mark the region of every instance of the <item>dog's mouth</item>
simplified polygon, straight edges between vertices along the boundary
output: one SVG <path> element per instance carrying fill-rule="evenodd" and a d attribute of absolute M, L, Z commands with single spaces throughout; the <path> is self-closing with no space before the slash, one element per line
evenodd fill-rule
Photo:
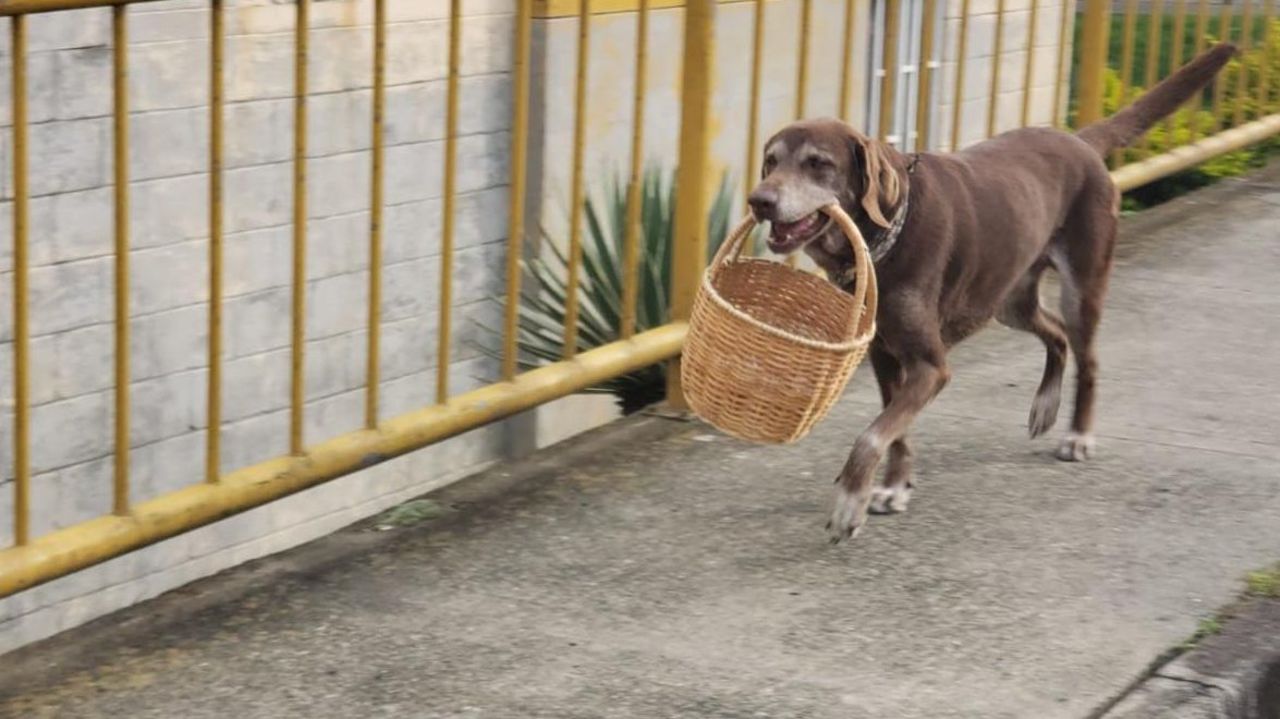
<path fill-rule="evenodd" d="M 829 217 L 820 211 L 816 211 L 798 220 L 787 223 L 775 221 L 771 222 L 771 233 L 767 243 L 770 251 L 776 254 L 789 254 L 826 231 L 832 221 Z"/>

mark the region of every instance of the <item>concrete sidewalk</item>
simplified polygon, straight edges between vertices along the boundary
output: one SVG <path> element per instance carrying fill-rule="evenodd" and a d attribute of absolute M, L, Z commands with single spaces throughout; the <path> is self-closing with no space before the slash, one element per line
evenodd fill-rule
<path fill-rule="evenodd" d="M 954 381 L 916 428 L 920 489 L 906 515 L 875 519 L 853 546 L 831 547 L 823 533 L 830 482 L 877 405 L 869 366 L 861 369 L 849 396 L 808 440 L 792 448 L 757 447 L 724 438 L 699 425 L 647 418 L 629 420 L 433 495 L 445 514 L 408 528 L 378 532 L 372 523 L 195 585 L 0 660 L 0 715 L 8 717 L 679 717 L 1011 717 L 1084 717 L 1127 688 L 1155 658 L 1240 591 L 1242 574 L 1280 556 L 1280 167 L 1275 165 L 1249 179 L 1232 181 L 1127 221 L 1102 330 L 1098 459 L 1079 466 L 1051 459 L 1057 436 L 1030 443 L 1023 427 L 1044 356 L 1037 339 L 990 328 L 954 355 Z"/>

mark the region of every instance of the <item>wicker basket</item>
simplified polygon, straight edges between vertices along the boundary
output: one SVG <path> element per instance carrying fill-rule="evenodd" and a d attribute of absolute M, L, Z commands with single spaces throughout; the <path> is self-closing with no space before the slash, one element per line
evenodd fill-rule
<path fill-rule="evenodd" d="M 848 236 L 854 252 L 857 284 L 852 295 L 815 275 L 775 261 L 742 257 L 743 246 L 757 223 L 749 216 L 728 236 L 706 272 L 693 307 L 682 363 L 682 383 L 691 409 L 704 420 L 732 436 L 763 443 L 792 443 L 804 437 L 839 397 L 874 337 L 878 289 L 865 243 L 855 224 L 837 204 L 823 209 Z"/>

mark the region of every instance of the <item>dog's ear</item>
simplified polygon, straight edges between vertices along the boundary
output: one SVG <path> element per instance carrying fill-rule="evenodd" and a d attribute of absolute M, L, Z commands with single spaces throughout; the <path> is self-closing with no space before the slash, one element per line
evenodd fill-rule
<path fill-rule="evenodd" d="M 853 165 L 850 169 L 851 173 L 860 173 L 860 184 L 862 188 L 860 202 L 870 221 L 887 229 L 891 224 L 884 216 L 882 208 L 895 206 L 899 200 L 901 188 L 898 174 L 888 160 L 887 154 L 882 144 L 850 129 L 849 134 Z"/>

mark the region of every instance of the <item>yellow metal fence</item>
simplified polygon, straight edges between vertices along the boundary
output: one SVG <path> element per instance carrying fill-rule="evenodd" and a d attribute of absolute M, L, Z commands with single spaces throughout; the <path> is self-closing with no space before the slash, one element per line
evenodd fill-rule
<path fill-rule="evenodd" d="M 0 551 L 0 597 L 8 595 L 569 394 L 623 373 L 679 357 L 689 310 L 704 265 L 712 158 L 717 12 L 722 0 L 551 1 L 515 0 L 510 196 L 501 381 L 463 394 L 451 395 L 448 374 L 453 292 L 462 0 L 451 0 L 448 33 L 441 275 L 435 404 L 379 423 L 380 315 L 382 289 L 388 0 L 371 0 L 373 35 L 368 305 L 364 429 L 307 446 L 303 434 L 306 359 L 307 169 L 308 73 L 311 0 L 297 0 L 295 35 L 290 425 L 288 453 L 263 463 L 228 471 L 219 465 L 223 391 L 225 0 L 210 0 L 209 89 L 209 289 L 206 472 L 184 489 L 139 504 L 131 501 L 129 467 L 129 179 L 128 6 L 148 0 L 0 0 L 0 16 L 11 18 L 13 213 L 13 547 Z M 31 536 L 30 225 L 27 15 L 89 7 L 111 7 L 113 52 L 114 258 L 115 387 L 113 513 L 42 536 Z M 572 208 L 583 207 L 590 31 L 600 12 L 637 12 L 633 122 L 623 263 L 620 340 L 579 353 L 578 320 L 584 218 L 578 210 L 571 215 L 562 361 L 520 373 L 518 338 L 529 164 L 530 90 L 534 16 L 576 18 L 578 32 L 571 186 Z M 1145 86 L 1207 44 L 1208 38 L 1234 36 L 1243 48 L 1260 41 L 1264 62 L 1241 64 L 1230 89 L 1224 79 L 1189 109 L 1212 113 L 1212 129 L 1193 124 L 1187 145 L 1120 167 L 1114 176 L 1125 190 L 1280 133 L 1271 65 L 1275 32 L 1255 33 L 1256 22 L 1272 28 L 1274 0 L 1255 15 L 1248 0 L 1239 16 L 1225 4 L 1216 28 L 1211 27 L 1209 3 L 1198 0 L 1193 37 L 1185 38 L 1186 0 L 1176 1 L 1168 67 L 1161 64 L 1162 7 L 1157 0 L 1145 8 L 1147 23 Z M 641 224 L 640 195 L 650 12 L 684 5 L 684 45 L 676 210 L 669 323 L 636 333 Z M 1070 1 L 1060 6 L 1052 119 L 1062 125 L 1073 105 L 1072 124 L 1089 123 L 1103 113 L 1109 65 L 1119 67 L 1120 102 L 1133 100 L 1137 0 L 1115 7 L 1105 0 L 1083 0 L 1072 97 L 1067 80 L 1075 16 Z M 811 72 L 810 36 L 815 22 L 841 27 L 839 109 L 847 115 L 853 103 L 854 78 L 866 61 L 855 54 L 860 2 L 883 2 L 884 32 L 877 118 L 882 140 L 893 124 L 899 77 L 899 38 L 907 0 L 846 0 L 840 17 L 820 13 L 811 0 L 800 0 L 794 116 L 803 117 Z M 928 103 L 937 84 L 950 81 L 950 146 L 959 145 L 966 73 L 973 50 L 969 0 L 923 0 L 918 69 L 914 148 L 935 146 Z M 744 190 L 759 168 L 766 0 L 744 0 L 754 4 L 751 50 L 741 70 L 749 74 L 749 96 L 741 117 L 746 126 Z M 1019 114 L 1022 125 L 1030 119 L 1037 25 L 1050 21 L 1036 0 L 1029 0 L 1027 37 L 1009 37 L 1005 22 L 1010 0 L 997 0 L 993 48 L 976 50 L 999 58 L 1006 46 L 1026 47 Z M 955 33 L 944 35 L 953 73 L 943 78 L 932 62 L 941 8 L 949 1 L 959 7 Z M 986 134 L 995 133 L 1002 81 L 998 61 L 992 63 L 985 119 Z M 1122 48 L 1112 58 L 1108 35 L 1113 16 L 1122 16 Z M 673 406 L 682 405 L 678 371 L 670 371 L 668 397 Z"/>

